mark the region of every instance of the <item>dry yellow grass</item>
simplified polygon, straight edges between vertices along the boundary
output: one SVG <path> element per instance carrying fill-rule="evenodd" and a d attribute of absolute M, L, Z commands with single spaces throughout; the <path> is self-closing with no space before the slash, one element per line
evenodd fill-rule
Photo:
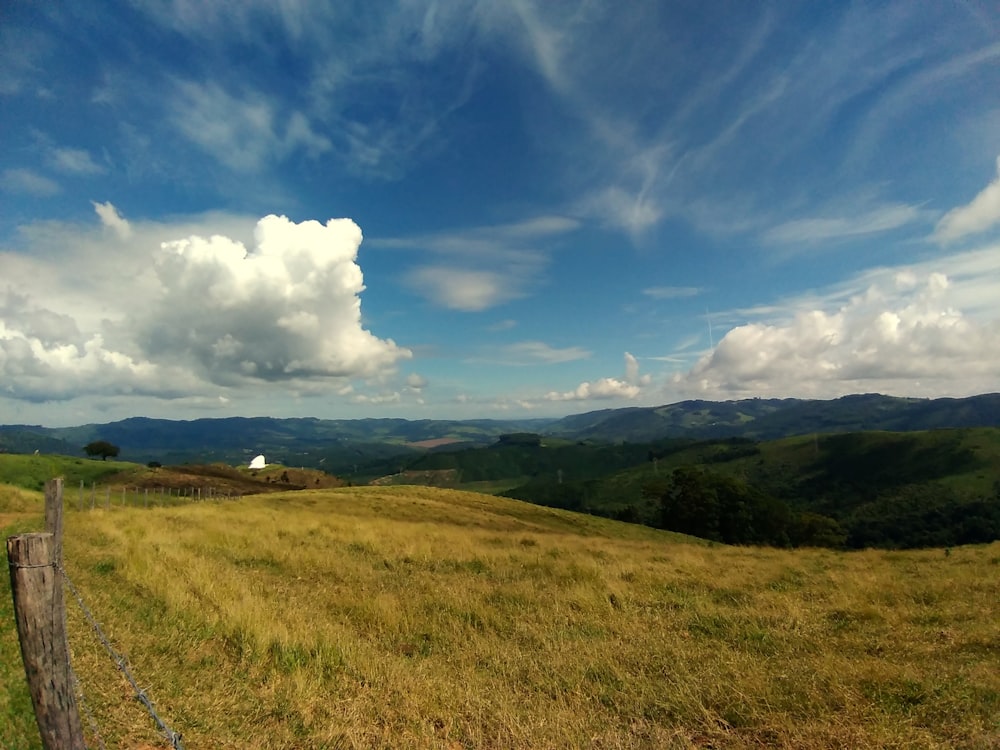
<path fill-rule="evenodd" d="M 357 488 L 257 497 L 234 503 L 70 513 L 66 521 L 67 569 L 169 724 L 183 733 L 186 748 L 856 748 L 1000 748 L 1000 544 L 943 551 L 845 553 L 731 548 L 688 543 L 669 534 L 476 494 L 414 487 Z M 70 609 L 71 640 L 78 672 L 109 747 L 157 743 L 156 731 L 76 612 Z"/>

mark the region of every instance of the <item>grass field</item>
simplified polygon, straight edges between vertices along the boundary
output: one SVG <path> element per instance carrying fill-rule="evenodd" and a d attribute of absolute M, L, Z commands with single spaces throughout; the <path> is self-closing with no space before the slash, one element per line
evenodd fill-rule
<path fill-rule="evenodd" d="M 137 678 L 189 750 L 201 748 L 980 748 L 1000 748 L 1000 545 L 910 552 L 791 551 L 713 546 L 663 532 L 467 492 L 415 487 L 367 487 L 297 492 L 175 507 L 71 511 L 66 516 L 65 566 L 117 648 L 127 654 Z M 166 747 L 76 609 L 69 608 L 70 639 L 77 672 L 108 747 Z M 0 746 L 19 750 L 39 747 L 17 652 L 6 578 L 0 590 Z M 12 490 L 0 503 L 9 532 L 40 524 L 41 495 Z"/>

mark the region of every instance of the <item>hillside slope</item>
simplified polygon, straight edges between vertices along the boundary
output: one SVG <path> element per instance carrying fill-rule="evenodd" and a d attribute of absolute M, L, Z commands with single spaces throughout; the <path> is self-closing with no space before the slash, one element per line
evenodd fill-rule
<path fill-rule="evenodd" d="M 791 525 L 794 514 L 820 515 L 836 521 L 848 546 L 859 548 L 870 546 L 897 547 L 943 546 L 1000 539 L 1000 428 L 974 428 L 897 433 L 865 432 L 788 438 L 760 443 L 741 439 L 653 444 L 646 460 L 601 476 L 577 476 L 567 473 L 560 482 L 550 471 L 504 493 L 509 496 L 544 504 L 671 528 L 672 519 L 664 516 L 664 494 L 677 495 L 671 473 L 680 467 L 699 467 L 707 490 L 717 494 L 719 487 L 713 477 L 723 477 L 743 488 L 748 503 L 754 493 L 785 505 Z M 709 509 L 691 508 L 693 514 L 705 516 Z M 813 539 L 806 543 L 832 543 Z"/>
<path fill-rule="evenodd" d="M 721 402 L 687 401 L 669 405 L 604 410 L 554 419 L 500 420 L 429 420 L 379 419 L 333 420 L 306 418 L 285 419 L 240 417 L 176 421 L 138 417 L 110 423 L 60 428 L 0 424 L 0 452 L 80 454 L 83 444 L 104 439 L 122 448 L 121 458 L 138 462 L 247 464 L 258 453 L 285 465 L 322 469 L 334 474 L 369 478 L 383 474 L 386 461 L 412 460 L 434 445 L 461 444 L 469 446 L 489 446 L 502 434 L 531 432 L 575 442 L 649 442 L 669 438 L 699 439 L 737 437 L 765 440 L 797 435 L 871 430 L 900 431 L 989 426 L 1000 427 L 1000 393 L 960 399 L 914 399 L 865 394 L 825 401 L 790 399 L 751 399 Z"/>
<path fill-rule="evenodd" d="M 264 495 L 238 502 L 67 513 L 65 568 L 161 713 L 189 748 L 558 748 L 824 748 L 829 747 L 988 748 L 1000 741 L 999 621 L 993 616 L 1000 593 L 1000 546 L 966 547 L 950 554 L 760 550 L 696 544 L 663 532 L 484 495 L 426 488 L 370 487 Z M 148 715 L 128 695 L 120 675 L 75 609 L 68 620 L 76 670 L 108 746 L 159 745 Z M 9 666 L 18 659 L 4 576 L 0 592 L 0 746 L 36 748 L 24 685 Z"/>

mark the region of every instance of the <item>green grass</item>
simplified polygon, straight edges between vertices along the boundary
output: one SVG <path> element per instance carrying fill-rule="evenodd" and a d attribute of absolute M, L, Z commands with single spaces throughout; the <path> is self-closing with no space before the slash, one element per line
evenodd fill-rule
<path fill-rule="evenodd" d="M 87 488 L 94 482 L 99 483 L 103 480 L 119 472 L 136 468 L 137 464 L 126 462 L 101 460 L 54 455 L 36 455 L 2 454 L 0 458 L 0 484 L 8 484 L 34 490 L 41 490 L 49 479 L 60 476 L 64 478 L 67 493 L 77 486 L 82 480 Z"/>
<path fill-rule="evenodd" d="M 773 747 L 991 748 L 1000 744 L 1000 544 L 918 552 L 781 551 L 699 544 L 677 535 L 473 493 L 417 487 L 367 487 L 256 496 L 232 503 L 69 512 L 66 518 L 66 567 L 117 648 L 127 654 L 138 679 L 188 748 L 750 748 Z M 164 746 L 81 618 L 69 610 L 70 637 L 77 671 L 109 747 Z M 16 669 L 0 670 L 7 696 L 0 746 L 34 748 Z M 10 660 L 13 623 L 4 619 L 0 643 L 5 666 Z"/>
<path fill-rule="evenodd" d="M 7 750 L 41 750 L 41 745 L 25 678 L 17 637 L 8 575 L 4 574 L 0 578 L 0 746 Z M 0 536 L 4 539 L 15 534 L 41 530 L 44 526 L 44 497 L 39 493 L 0 483 Z"/>

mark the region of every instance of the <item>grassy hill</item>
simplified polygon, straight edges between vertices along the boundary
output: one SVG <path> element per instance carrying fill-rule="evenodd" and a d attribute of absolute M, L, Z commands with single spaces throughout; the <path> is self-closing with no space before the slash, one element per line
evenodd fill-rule
<path fill-rule="evenodd" d="M 26 489 L 41 490 L 47 480 L 53 477 L 63 477 L 68 501 L 90 500 L 96 486 L 100 488 L 102 501 L 113 494 L 117 504 L 122 492 L 153 491 L 179 496 L 200 489 L 202 494 L 239 495 L 294 490 L 339 487 L 347 482 L 318 470 L 287 467 L 276 463 L 256 470 L 222 464 L 198 464 L 162 467 L 150 467 L 128 462 L 73 458 L 69 456 L 0 454 L 0 482 Z"/>
<path fill-rule="evenodd" d="M 638 526 L 472 493 L 417 487 L 364 487 L 259 495 L 236 502 L 67 512 L 65 548 L 66 569 L 168 723 L 182 734 L 189 750 L 200 748 L 745 748 L 778 747 L 991 748 L 1000 743 L 1000 625 L 1000 544 L 918 552 L 860 552 L 729 548 Z M 69 628 L 76 669 L 108 747 L 165 747 L 76 609 L 69 609 Z M 5 576 L 0 588 L 0 747 L 38 748 L 13 631 Z M 18 529 L 40 524 L 41 496 L 21 489 L 0 493 L 0 505 L 19 507 Z"/>

